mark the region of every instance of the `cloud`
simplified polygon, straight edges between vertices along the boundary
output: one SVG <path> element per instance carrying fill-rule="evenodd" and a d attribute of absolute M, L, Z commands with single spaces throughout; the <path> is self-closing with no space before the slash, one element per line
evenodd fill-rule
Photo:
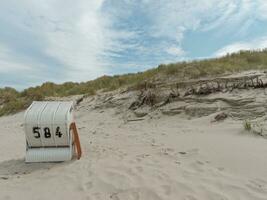
<path fill-rule="evenodd" d="M 34 84 L 39 84 L 45 81 L 54 81 L 59 82 L 71 80 L 76 81 L 90 80 L 91 79 L 109 72 L 109 67 L 112 63 L 111 58 L 120 55 L 118 53 L 132 47 L 128 44 L 124 44 L 119 41 L 133 38 L 133 34 L 127 30 L 123 31 L 112 29 L 112 22 L 107 15 L 100 10 L 104 2 L 100 0 L 94 0 L 90 1 L 82 0 L 75 3 L 68 1 L 59 0 L 55 2 L 51 0 L 43 1 L 29 1 L 23 0 L 18 3 L 12 0 L 9 2 L 0 2 L 0 24 L 1 28 L 0 39 L 0 60 L 1 71 L 0 78 L 9 74 L 10 78 L 14 70 L 24 70 L 23 77 L 25 83 L 30 82 Z M 17 77 L 15 73 L 13 77 Z"/>
<path fill-rule="evenodd" d="M 220 49 L 214 53 L 214 56 L 219 57 L 223 56 L 229 53 L 239 52 L 241 50 L 259 50 L 267 48 L 267 37 L 263 37 L 263 38 L 258 39 L 246 42 L 237 42 L 226 46 Z"/>
<path fill-rule="evenodd" d="M 172 46 L 172 47 L 167 48 L 166 51 L 168 54 L 175 56 L 184 56 L 186 53 L 184 50 L 179 47 Z"/>
<path fill-rule="evenodd" d="M 212 15 L 208 14 L 215 9 L 214 13 L 222 6 L 219 0 L 209 0 L 175 1 L 177 0 L 159 1 L 146 0 L 140 1 L 126 0 L 111 0 L 104 3 L 107 12 L 113 17 L 114 24 L 118 28 L 122 28 L 135 33 L 132 41 L 135 45 L 130 50 L 125 53 L 120 54 L 122 57 L 127 58 L 127 61 L 123 61 L 125 66 L 130 66 L 134 59 L 136 65 L 151 67 L 167 61 L 171 61 L 173 62 L 181 60 L 186 52 L 183 48 L 183 41 L 186 33 L 190 31 L 195 31 L 201 28 L 203 23 Z M 227 0 L 228 3 L 231 0 Z"/>
<path fill-rule="evenodd" d="M 0 73 L 6 73 L 12 71 L 12 72 L 16 72 L 20 71 L 29 70 L 30 68 L 30 67 L 23 65 L 20 64 L 21 61 L 18 57 L 17 59 L 14 63 L 14 61 L 11 55 L 12 55 L 12 51 L 7 47 L 3 46 L 0 46 Z"/>
<path fill-rule="evenodd" d="M 115 35 L 109 27 L 110 23 L 107 16 L 100 12 L 103 1 L 94 0 L 92 1 L 80 1 L 74 4 L 67 1 L 57 1 L 56 5 L 51 1 L 45 5 L 43 9 L 38 9 L 32 13 L 35 17 L 40 16 L 36 21 L 32 20 L 32 26 L 34 26 L 34 30 L 38 29 L 42 31 L 38 32 L 46 42 L 43 53 L 53 59 L 58 61 L 61 65 L 66 80 L 88 80 L 96 77 L 108 71 L 106 66 L 107 64 L 105 59 L 116 46 L 116 40 Z M 113 54 L 117 54 L 115 50 Z"/>
<path fill-rule="evenodd" d="M 257 12 L 260 19 L 267 19 L 267 1 L 265 0 L 258 0 L 258 12 Z"/>

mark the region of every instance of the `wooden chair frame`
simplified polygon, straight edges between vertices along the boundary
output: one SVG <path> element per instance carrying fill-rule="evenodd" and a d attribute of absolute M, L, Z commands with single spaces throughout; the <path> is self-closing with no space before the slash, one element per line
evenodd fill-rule
<path fill-rule="evenodd" d="M 81 148 L 80 141 L 77 128 L 75 122 L 72 122 L 70 126 L 71 131 L 72 130 L 74 141 L 74 145 L 76 149 L 77 159 L 79 160 L 81 157 L 82 153 Z"/>

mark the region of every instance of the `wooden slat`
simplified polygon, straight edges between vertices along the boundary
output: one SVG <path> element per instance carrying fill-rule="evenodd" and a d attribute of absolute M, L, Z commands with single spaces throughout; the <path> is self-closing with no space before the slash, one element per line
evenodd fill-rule
<path fill-rule="evenodd" d="M 72 132 L 74 137 L 74 142 L 76 149 L 77 155 L 77 159 L 80 159 L 82 154 L 80 142 L 78 133 L 77 128 L 75 122 L 73 122 L 72 124 L 71 122 L 70 128 L 74 131 Z"/>

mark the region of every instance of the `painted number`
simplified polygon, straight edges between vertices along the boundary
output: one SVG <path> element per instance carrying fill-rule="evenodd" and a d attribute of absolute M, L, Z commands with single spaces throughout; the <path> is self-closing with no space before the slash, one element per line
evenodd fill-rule
<path fill-rule="evenodd" d="M 45 127 L 44 130 L 44 134 L 45 138 L 50 138 L 51 136 L 50 129 L 47 127 Z"/>
<path fill-rule="evenodd" d="M 58 127 L 57 126 L 55 135 L 59 137 L 60 139 L 62 135 L 62 133 L 60 131 L 60 127 Z"/>
<path fill-rule="evenodd" d="M 40 138 L 40 129 L 42 128 L 38 127 L 33 127 L 33 133 L 35 138 Z M 43 130 L 45 139 L 46 138 L 51 138 L 51 133 L 49 128 L 48 127 L 44 127 Z M 56 131 L 55 135 L 60 138 L 61 138 L 63 134 L 61 133 L 60 128 L 61 127 L 57 127 L 56 130 Z"/>
<path fill-rule="evenodd" d="M 40 128 L 38 127 L 33 127 L 33 133 L 35 138 L 40 138 L 40 131 L 39 133 Z"/>

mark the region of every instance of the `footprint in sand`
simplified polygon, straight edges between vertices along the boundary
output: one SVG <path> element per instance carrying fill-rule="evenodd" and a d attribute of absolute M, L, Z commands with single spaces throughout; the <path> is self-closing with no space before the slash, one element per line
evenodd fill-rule
<path fill-rule="evenodd" d="M 160 155 L 169 155 L 173 156 L 173 153 L 176 151 L 172 148 L 161 148 L 160 153 Z"/>
<path fill-rule="evenodd" d="M 138 154 L 140 155 L 136 155 L 136 161 L 140 162 L 144 159 L 150 156 L 150 154 Z"/>
<path fill-rule="evenodd" d="M 10 200 L 12 198 L 9 196 L 5 196 L 4 195 L 3 200 Z"/>
<path fill-rule="evenodd" d="M 254 179 L 256 180 L 250 180 L 249 183 L 246 184 L 247 187 L 253 191 L 258 193 L 265 194 L 267 197 L 267 187 L 265 183 L 264 185 L 264 182 L 258 179 Z"/>
<path fill-rule="evenodd" d="M 93 182 L 89 181 L 90 182 L 85 183 L 85 186 L 86 190 L 90 190 L 93 186 Z"/>
<path fill-rule="evenodd" d="M 142 166 L 136 166 L 136 170 L 140 173 L 142 173 L 144 171 Z"/>
<path fill-rule="evenodd" d="M 169 185 L 163 185 L 162 188 L 164 192 L 164 194 L 168 196 L 171 195 L 171 186 Z"/>
<path fill-rule="evenodd" d="M 217 169 L 220 171 L 224 171 L 224 167 L 218 167 Z"/>
<path fill-rule="evenodd" d="M 115 193 L 114 193 L 109 197 L 113 200 L 138 200 L 142 199 L 149 200 L 161 200 L 161 199 L 156 193 L 145 187 L 140 187 L 138 188 L 132 188 Z"/>
<path fill-rule="evenodd" d="M 197 200 L 197 198 L 191 195 L 185 195 L 187 196 L 183 199 L 186 200 Z"/>
<path fill-rule="evenodd" d="M 184 157 L 191 157 L 198 154 L 199 150 L 200 149 L 195 148 L 193 149 L 191 149 L 187 151 L 180 151 L 175 154 L 178 155 L 182 155 Z"/>

